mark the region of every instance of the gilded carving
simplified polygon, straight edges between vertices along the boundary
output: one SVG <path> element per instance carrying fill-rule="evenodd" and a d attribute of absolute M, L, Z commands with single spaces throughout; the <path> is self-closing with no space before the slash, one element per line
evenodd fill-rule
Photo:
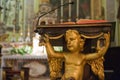
<path fill-rule="evenodd" d="M 59 58 L 53 58 L 49 57 L 49 61 L 48 59 L 49 63 L 50 73 L 50 76 L 51 80 L 56 80 L 56 78 L 61 77 L 62 77 L 61 68 L 62 70 L 62 59 L 61 58 L 57 59 Z"/>
<path fill-rule="evenodd" d="M 86 63 L 89 63 L 91 66 L 91 68 L 94 74 L 98 76 L 100 80 L 104 80 L 104 75 L 103 71 L 104 73 L 103 61 L 104 61 L 103 57 L 105 54 L 109 46 L 110 38 L 110 34 L 108 33 L 102 33 L 95 36 L 86 36 L 83 34 L 78 34 L 80 33 L 76 30 L 74 30 L 70 29 L 66 31 L 65 35 L 65 39 L 67 44 L 67 50 L 68 48 L 69 52 L 55 52 L 50 42 L 49 41 L 50 38 L 49 35 L 45 35 L 44 39 L 45 41 L 44 45 L 46 46 L 46 49 L 49 56 L 49 60 L 50 72 L 51 80 L 55 80 L 55 76 L 60 73 L 61 65 L 62 67 L 61 60 L 61 59 L 64 60 L 65 64 L 65 72 L 62 76 L 62 80 L 81 80 L 83 79 L 84 67 Z M 82 52 L 84 48 L 85 41 L 86 39 L 84 38 L 98 38 L 96 46 L 96 52 L 92 53 L 85 54 L 83 53 Z M 103 38 L 102 42 L 101 42 L 100 38 Z"/>

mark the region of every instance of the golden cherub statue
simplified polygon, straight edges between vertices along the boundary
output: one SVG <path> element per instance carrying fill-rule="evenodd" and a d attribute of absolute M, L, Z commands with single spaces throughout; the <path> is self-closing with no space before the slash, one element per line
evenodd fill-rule
<path fill-rule="evenodd" d="M 67 44 L 67 50 L 68 48 L 69 52 L 55 52 L 52 46 L 49 41 L 49 36 L 47 35 L 46 34 L 44 38 L 45 42 L 46 50 L 48 54 L 48 56 L 58 58 L 58 59 L 61 58 L 65 61 L 65 72 L 62 77 L 62 80 L 83 80 L 84 67 L 87 62 L 88 64 L 88 62 L 93 60 L 94 61 L 102 58 L 105 54 L 109 46 L 110 38 L 110 34 L 108 33 L 104 33 L 103 36 L 105 38 L 103 47 L 102 45 L 101 47 L 100 43 L 101 43 L 99 39 L 98 38 L 97 45 L 97 51 L 95 53 L 85 54 L 82 53 L 83 48 L 85 41 L 86 40 L 81 38 L 82 35 L 80 34 L 79 33 L 77 30 L 72 30 L 70 29 L 66 31 L 65 35 L 65 39 Z M 100 73 L 100 75 L 98 72 L 98 76 L 100 80 L 104 80 L 104 73 Z M 91 65 L 92 67 L 92 63 L 90 63 Z"/>

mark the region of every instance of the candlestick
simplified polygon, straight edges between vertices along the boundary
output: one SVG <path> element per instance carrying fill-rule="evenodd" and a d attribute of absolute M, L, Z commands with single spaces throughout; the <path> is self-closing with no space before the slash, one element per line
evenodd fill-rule
<path fill-rule="evenodd" d="M 23 34 L 22 25 L 20 28 L 20 35 L 18 39 L 18 42 L 23 42 L 24 41 Z"/>
<path fill-rule="evenodd" d="M 24 32 L 20 32 L 20 37 L 18 38 L 18 42 L 24 42 L 23 33 Z"/>
<path fill-rule="evenodd" d="M 11 42 L 15 42 L 16 41 L 15 34 L 16 30 L 15 32 L 15 24 L 13 28 L 13 33 L 11 38 Z"/>
<path fill-rule="evenodd" d="M 29 27 L 30 27 L 28 23 L 28 29 L 27 36 L 25 40 L 26 42 L 30 42 L 31 41 L 30 36 L 30 31 Z"/>

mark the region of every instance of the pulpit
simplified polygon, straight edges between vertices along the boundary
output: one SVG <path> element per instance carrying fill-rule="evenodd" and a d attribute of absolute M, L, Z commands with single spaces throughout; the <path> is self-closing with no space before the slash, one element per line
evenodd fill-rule
<path fill-rule="evenodd" d="M 64 36 L 65 32 L 69 29 L 73 29 L 78 31 L 85 39 L 86 37 L 86 39 L 83 52 L 84 54 L 91 53 L 95 52 L 96 50 L 96 46 L 97 46 L 96 44 L 98 39 L 101 38 L 101 44 L 99 45 L 103 46 L 104 45 L 104 41 L 102 37 L 101 36 L 106 33 L 110 33 L 113 34 L 113 30 L 110 29 L 113 27 L 111 22 L 102 22 L 100 23 L 92 23 L 76 24 L 62 24 L 46 25 L 41 25 L 36 28 L 35 32 L 40 34 L 41 35 L 40 40 L 40 42 L 43 41 L 42 36 L 44 36 L 44 34 L 48 34 L 50 37 L 50 41 L 52 44 L 52 46 L 62 47 L 63 49 L 63 51 L 67 51 L 66 44 Z M 104 55 L 101 59 L 96 60 L 92 62 L 88 62 L 85 66 L 84 75 L 83 80 L 99 80 L 99 76 L 102 76 L 104 79 L 104 67 L 103 63 L 104 59 Z M 62 75 L 64 72 L 64 61 L 60 59 L 48 57 L 49 58 L 49 62 L 50 74 L 51 80 L 55 80 L 62 77 Z M 90 75 L 89 72 L 87 76 L 87 74 L 86 71 L 90 72 Z M 97 64 L 98 65 L 93 65 L 93 64 Z M 87 77 L 89 76 L 89 78 L 85 78 Z M 100 74 L 97 73 L 100 72 Z M 91 75 L 92 74 L 94 75 Z"/>

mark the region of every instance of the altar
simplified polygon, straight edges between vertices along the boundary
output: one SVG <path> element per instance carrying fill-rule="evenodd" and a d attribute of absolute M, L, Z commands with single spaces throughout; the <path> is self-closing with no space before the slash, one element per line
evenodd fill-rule
<path fill-rule="evenodd" d="M 29 68 L 29 78 L 48 78 L 49 80 L 49 73 L 50 75 L 49 71 L 50 73 L 49 68 L 47 55 L 38 55 L 40 56 L 36 55 L 27 55 L 29 54 L 23 55 L 17 54 L 15 55 L 3 55 L 1 59 L 1 64 L 2 62 L 1 67 L 1 72 L 5 70 L 3 69 L 7 67 L 12 67 L 12 69 L 16 71 L 20 70 L 24 67 L 25 68 Z"/>

